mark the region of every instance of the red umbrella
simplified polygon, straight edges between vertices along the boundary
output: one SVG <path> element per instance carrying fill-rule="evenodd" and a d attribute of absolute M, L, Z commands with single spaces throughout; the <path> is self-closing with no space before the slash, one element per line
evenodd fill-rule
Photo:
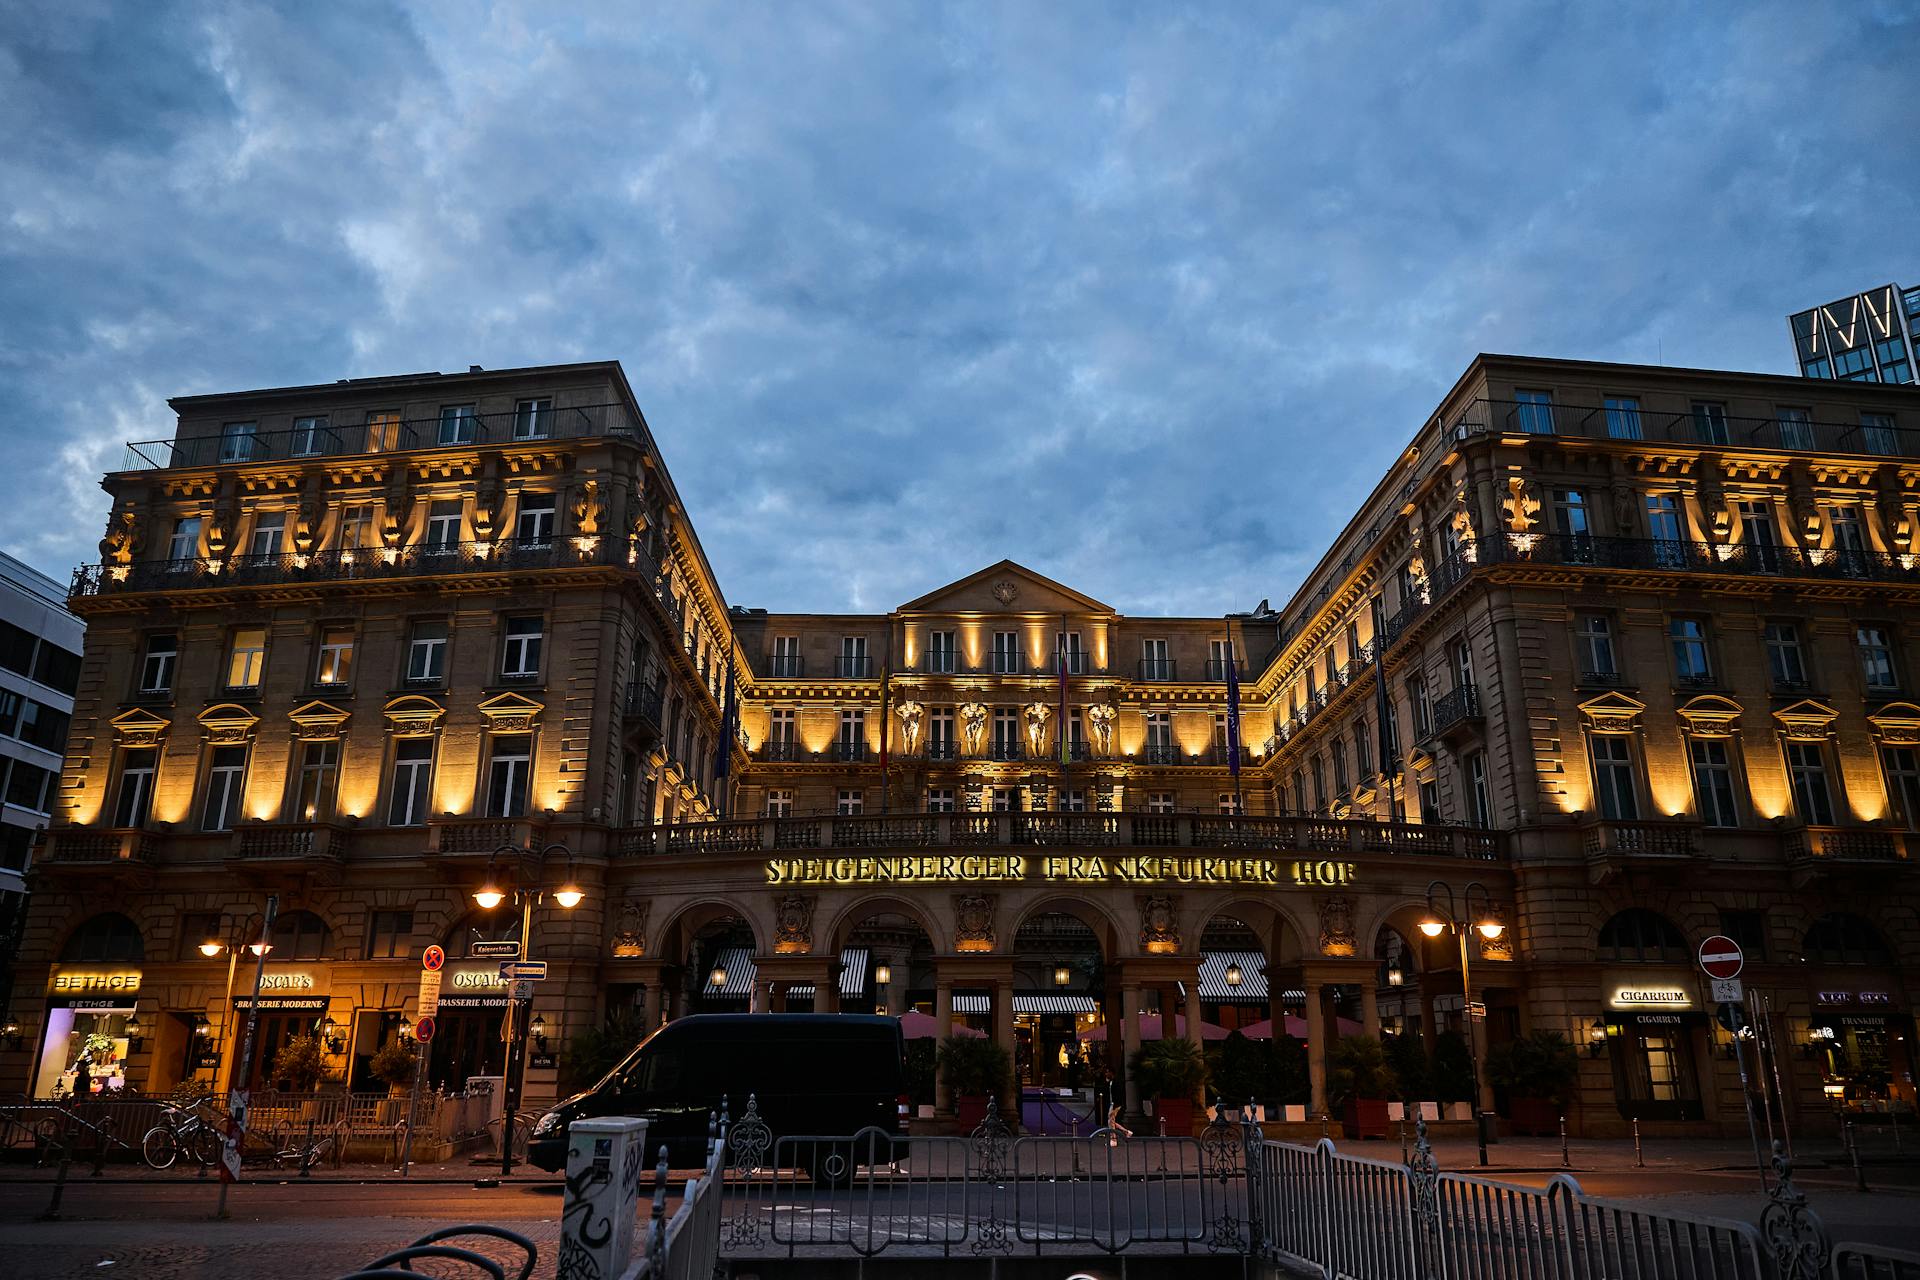
<path fill-rule="evenodd" d="M 943 1035 L 937 1017 L 916 1011 L 908 1011 L 901 1016 L 900 1020 L 903 1037 L 907 1039 L 938 1038 Z M 967 1038 L 985 1038 L 986 1032 L 962 1025 L 955 1025 L 945 1034 Z"/>
<path fill-rule="evenodd" d="M 1141 1012 L 1136 1017 L 1140 1041 L 1162 1039 L 1162 1020 L 1160 1014 Z M 1203 1020 L 1200 1025 L 1202 1039 L 1206 1041 L 1225 1040 L 1230 1033 L 1226 1029 Z M 1103 1025 L 1090 1028 L 1079 1033 L 1079 1039 L 1083 1041 L 1104 1041 L 1108 1039 L 1108 1027 Z M 1176 1015 L 1176 1038 L 1184 1037 L 1187 1030 L 1184 1016 Z"/>
<path fill-rule="evenodd" d="M 1250 1039 L 1272 1039 L 1275 1031 L 1273 1020 L 1267 1019 L 1239 1028 L 1243 1035 Z M 1308 1038 L 1307 1024 L 1302 1016 L 1287 1013 L 1284 1018 L 1284 1034 L 1303 1040 Z M 1336 1032 L 1341 1036 L 1359 1035 L 1362 1031 L 1362 1024 L 1346 1018 L 1337 1018 Z"/>

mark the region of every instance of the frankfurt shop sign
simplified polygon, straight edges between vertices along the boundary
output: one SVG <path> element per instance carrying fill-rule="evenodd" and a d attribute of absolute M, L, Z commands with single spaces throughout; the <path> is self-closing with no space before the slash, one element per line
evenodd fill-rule
<path fill-rule="evenodd" d="M 766 878 L 769 885 L 860 885 L 886 883 L 1106 883 L 1259 885 L 1271 887 L 1351 885 L 1354 881 L 1354 864 L 1346 861 L 1226 856 L 1029 856 L 1009 854 L 777 858 L 766 861 Z"/>
<path fill-rule="evenodd" d="M 1685 988 L 1673 987 L 1620 987 L 1614 991 L 1611 1002 L 1612 1006 L 1618 1008 L 1689 1008 L 1692 1003 L 1690 994 Z"/>

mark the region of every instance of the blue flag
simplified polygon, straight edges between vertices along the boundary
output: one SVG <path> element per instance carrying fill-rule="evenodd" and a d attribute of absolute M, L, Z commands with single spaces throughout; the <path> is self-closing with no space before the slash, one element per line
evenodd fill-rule
<path fill-rule="evenodd" d="M 1227 762 L 1231 775 L 1237 778 L 1240 772 L 1240 694 L 1233 638 L 1229 624 L 1226 647 L 1226 680 L 1227 688 L 1226 739 Z"/>

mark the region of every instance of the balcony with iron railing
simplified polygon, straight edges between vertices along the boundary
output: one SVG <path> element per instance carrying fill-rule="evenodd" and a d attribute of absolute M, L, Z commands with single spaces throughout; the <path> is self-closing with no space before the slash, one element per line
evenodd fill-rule
<path fill-rule="evenodd" d="M 755 818 L 631 829 L 619 835 L 617 852 L 628 857 L 746 854 L 786 851 L 859 850 L 1108 848 L 1113 850 L 1182 848 L 1242 851 L 1261 854 L 1305 853 L 1339 856 L 1414 856 L 1494 861 L 1506 858 L 1505 838 L 1496 831 L 1456 826 L 1296 816 L 1250 816 L 1189 812 L 1122 812 L 1026 811 Z"/>
<path fill-rule="evenodd" d="M 121 469 L 126 472 L 279 463 L 358 455 L 491 446 L 539 445 L 554 441 L 607 437 L 635 439 L 641 434 L 639 420 L 622 404 L 600 404 L 546 409 L 535 414 L 519 410 L 451 418 L 388 420 L 351 425 L 322 424 L 313 427 L 270 431 L 224 431 L 178 439 L 128 442 Z"/>
<path fill-rule="evenodd" d="M 650 725 L 657 731 L 662 724 L 664 684 L 655 677 L 629 683 L 626 693 L 624 711 L 628 718 Z"/>
<path fill-rule="evenodd" d="M 805 676 L 805 663 L 803 655 L 791 653 L 777 653 L 766 657 L 766 674 L 772 678 L 799 678 Z"/>
<path fill-rule="evenodd" d="M 70 595 L 79 598 L 154 591 L 165 592 L 329 582 L 379 581 L 445 575 L 497 574 L 594 566 L 631 566 L 636 563 L 620 540 L 601 536 L 523 542 L 514 539 L 418 544 L 395 548 L 349 548 L 303 553 L 241 554 L 225 558 L 205 557 L 82 566 L 75 571 Z"/>
<path fill-rule="evenodd" d="M 1476 684 L 1460 684 L 1431 703 L 1431 733 L 1436 736 L 1445 737 L 1481 720 L 1482 714 Z"/>
<path fill-rule="evenodd" d="M 1177 681 L 1177 660 L 1168 658 L 1166 659 L 1141 659 L 1138 664 L 1138 679 L 1145 681 Z"/>
<path fill-rule="evenodd" d="M 1224 682 L 1228 675 L 1228 665 L 1225 659 L 1208 659 L 1205 664 L 1205 679 L 1210 682 Z M 1237 680 L 1245 681 L 1247 670 L 1245 661 L 1235 660 L 1233 664 L 1233 674 Z"/>
<path fill-rule="evenodd" d="M 1608 440 L 1629 444 L 1638 441 L 1679 444 L 1703 448 L 1760 448 L 1800 452 L 1843 453 L 1876 456 L 1920 456 L 1920 433 L 1904 427 L 1859 422 L 1805 421 L 1778 418 L 1742 417 L 1636 407 L 1483 400 L 1475 402 L 1487 420 L 1504 432 Z M 1484 429 L 1470 425 L 1469 434 Z"/>
<path fill-rule="evenodd" d="M 873 674 L 873 659 L 867 655 L 853 655 L 841 654 L 834 658 L 834 677 L 839 678 L 870 678 Z"/>

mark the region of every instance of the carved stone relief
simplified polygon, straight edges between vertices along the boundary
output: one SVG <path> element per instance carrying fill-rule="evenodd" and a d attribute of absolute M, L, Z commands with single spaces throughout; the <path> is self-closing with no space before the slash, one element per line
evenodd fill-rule
<path fill-rule="evenodd" d="M 1319 943 L 1321 954 L 1328 956 L 1354 956 L 1357 952 L 1357 941 L 1351 901 L 1343 895 L 1333 895 L 1316 900 L 1320 921 Z"/>

